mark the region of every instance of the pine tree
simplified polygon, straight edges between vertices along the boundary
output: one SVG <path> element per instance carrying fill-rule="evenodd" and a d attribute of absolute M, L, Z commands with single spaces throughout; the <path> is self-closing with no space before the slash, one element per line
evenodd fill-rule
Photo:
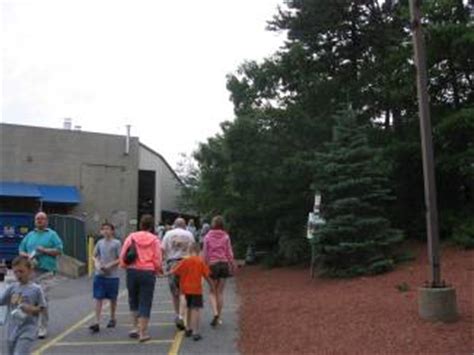
<path fill-rule="evenodd" d="M 322 273 L 329 276 L 344 277 L 380 273 L 391 270 L 394 265 L 393 254 L 394 248 L 403 238 L 401 231 L 391 228 L 389 220 L 383 216 L 387 202 L 391 200 L 388 184 L 387 169 L 379 158 L 379 150 L 370 147 L 367 136 L 368 127 L 358 124 L 356 114 L 351 108 L 336 116 L 332 142 L 326 145 L 327 151 L 318 155 L 315 187 L 322 192 L 322 214 L 328 223 L 318 231 L 317 245 L 322 267 Z"/>

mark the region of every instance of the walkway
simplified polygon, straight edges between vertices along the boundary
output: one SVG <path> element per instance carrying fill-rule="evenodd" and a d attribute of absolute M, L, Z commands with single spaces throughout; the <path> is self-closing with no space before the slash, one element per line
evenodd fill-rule
<path fill-rule="evenodd" d="M 202 319 L 202 330 L 203 340 L 196 342 L 184 337 L 184 332 L 178 332 L 173 322 L 174 314 L 166 279 L 158 278 L 156 287 L 153 307 L 150 322 L 150 333 L 152 340 L 142 345 L 133 339 L 127 338 L 130 325 L 126 291 L 123 287 L 125 283 L 121 281 L 122 289 L 120 293 L 117 315 L 118 324 L 116 329 L 106 329 L 105 325 L 108 319 L 108 310 L 105 311 L 100 333 L 92 335 L 87 328 L 94 317 L 91 298 L 91 280 L 87 278 L 77 280 L 62 279 L 53 291 L 51 304 L 50 336 L 45 340 L 38 343 L 34 355 L 47 354 L 152 354 L 237 354 L 236 342 L 238 333 L 237 324 L 237 304 L 234 281 L 230 281 L 226 291 L 227 307 L 224 312 L 224 323 L 215 329 L 210 327 L 209 322 L 212 317 L 209 305 L 205 306 Z"/>

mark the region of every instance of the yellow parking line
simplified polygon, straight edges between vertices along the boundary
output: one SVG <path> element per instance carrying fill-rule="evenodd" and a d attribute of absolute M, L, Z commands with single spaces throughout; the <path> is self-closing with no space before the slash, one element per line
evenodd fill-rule
<path fill-rule="evenodd" d="M 153 305 L 168 304 L 174 303 L 171 301 L 162 301 L 160 302 L 153 302 Z M 128 306 L 128 302 L 119 302 L 118 301 L 117 306 Z"/>
<path fill-rule="evenodd" d="M 135 345 L 139 344 L 143 345 L 152 344 L 168 344 L 173 342 L 173 340 L 150 340 L 146 342 L 140 344 L 138 340 L 132 341 L 134 340 L 119 340 L 115 341 L 101 341 L 79 342 L 59 342 L 54 345 L 57 346 L 72 346 L 70 347 L 77 346 L 84 346 L 107 345 Z"/>
<path fill-rule="evenodd" d="M 49 341 L 33 352 L 33 355 L 40 355 L 46 350 L 54 346 L 58 343 L 69 334 L 83 326 L 83 325 L 95 316 L 95 312 L 92 312 L 77 322 Z M 119 296 L 120 297 L 124 295 L 126 291 L 122 291 Z"/>
<path fill-rule="evenodd" d="M 179 354 L 179 350 L 183 339 L 184 333 L 183 331 L 177 331 L 170 349 L 168 353 L 168 355 L 177 355 Z"/>
<path fill-rule="evenodd" d="M 165 310 L 161 311 L 151 311 L 151 314 L 173 314 L 175 313 L 174 310 Z M 116 315 L 128 315 L 131 313 L 129 312 L 117 312 Z"/>
<path fill-rule="evenodd" d="M 95 315 L 94 311 L 61 333 L 50 341 L 45 344 L 42 346 L 37 350 L 33 352 L 33 355 L 41 355 L 43 352 L 51 347 L 56 346 L 59 341 L 71 333 L 79 328 L 95 316 Z"/>
<path fill-rule="evenodd" d="M 88 346 L 101 345 L 116 345 L 141 344 L 134 340 L 112 341 L 102 341 L 80 342 L 61 342 L 61 340 L 84 325 L 95 316 L 95 312 L 92 312 L 83 318 L 40 347 L 31 354 L 34 355 L 41 355 L 50 348 L 56 346 Z M 173 340 L 151 340 L 142 344 L 172 344 L 168 354 L 171 355 L 178 355 L 181 344 L 184 336 L 184 332 L 177 332 Z M 155 323 L 151 323 L 150 326 L 174 326 L 175 323 L 157 322 Z M 165 310 L 163 311 L 152 311 L 151 314 L 174 314 L 174 310 Z M 125 295 L 127 291 L 123 290 L 119 295 L 119 299 Z M 117 315 L 129 315 L 129 312 L 117 312 Z M 104 311 L 109 305 L 108 303 L 104 308 Z M 164 303 L 171 303 L 171 301 L 167 302 L 161 302 Z"/>
<path fill-rule="evenodd" d="M 148 325 L 149 327 L 154 326 L 161 326 L 165 327 L 170 326 L 175 326 L 175 323 L 167 322 L 156 322 L 154 323 L 149 323 Z M 131 327 L 134 325 L 130 323 L 119 323 L 115 325 L 117 326 L 115 327 Z M 88 326 L 84 326 L 84 328 L 88 328 Z"/>

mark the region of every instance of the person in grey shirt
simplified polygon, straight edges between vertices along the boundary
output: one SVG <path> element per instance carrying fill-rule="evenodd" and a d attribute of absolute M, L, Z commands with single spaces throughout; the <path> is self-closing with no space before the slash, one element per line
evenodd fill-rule
<path fill-rule="evenodd" d="M 114 226 L 109 223 L 102 223 L 100 234 L 104 237 L 98 241 L 93 252 L 95 268 L 95 275 L 93 283 L 93 297 L 96 302 L 96 322 L 88 327 L 92 333 L 97 333 L 100 329 L 100 323 L 103 304 L 103 300 L 109 300 L 111 315 L 106 328 L 114 328 L 116 325 L 116 314 L 117 300 L 119 288 L 119 278 L 118 269 L 121 246 L 120 241 L 114 238 Z"/>
<path fill-rule="evenodd" d="M 168 280 L 171 294 L 176 315 L 175 318 L 176 327 L 180 330 L 185 330 L 184 320 L 185 304 L 186 302 L 183 295 L 181 298 L 179 287 L 179 277 L 169 272 L 188 254 L 189 246 L 195 242 L 193 234 L 186 229 L 186 221 L 182 218 L 177 218 L 174 223 L 175 228 L 167 232 L 163 237 L 161 245 L 166 263 L 166 268 L 168 275 Z"/>
<path fill-rule="evenodd" d="M 26 355 L 31 353 L 32 347 L 37 336 L 38 324 L 38 316 L 47 304 L 41 288 L 38 284 L 32 282 L 33 268 L 30 260 L 22 255 L 14 259 L 12 264 L 14 273 L 17 281 L 10 285 L 0 296 L 0 305 L 8 305 L 7 320 L 7 351 L 9 355 Z"/>

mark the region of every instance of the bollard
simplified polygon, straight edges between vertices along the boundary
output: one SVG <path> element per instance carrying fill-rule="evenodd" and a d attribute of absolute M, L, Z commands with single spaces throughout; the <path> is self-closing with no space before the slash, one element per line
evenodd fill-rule
<path fill-rule="evenodd" d="M 93 257 L 94 245 L 94 238 L 93 236 L 89 236 L 87 240 L 87 244 L 88 268 L 88 275 L 90 278 L 93 274 L 94 270 L 94 261 Z"/>

